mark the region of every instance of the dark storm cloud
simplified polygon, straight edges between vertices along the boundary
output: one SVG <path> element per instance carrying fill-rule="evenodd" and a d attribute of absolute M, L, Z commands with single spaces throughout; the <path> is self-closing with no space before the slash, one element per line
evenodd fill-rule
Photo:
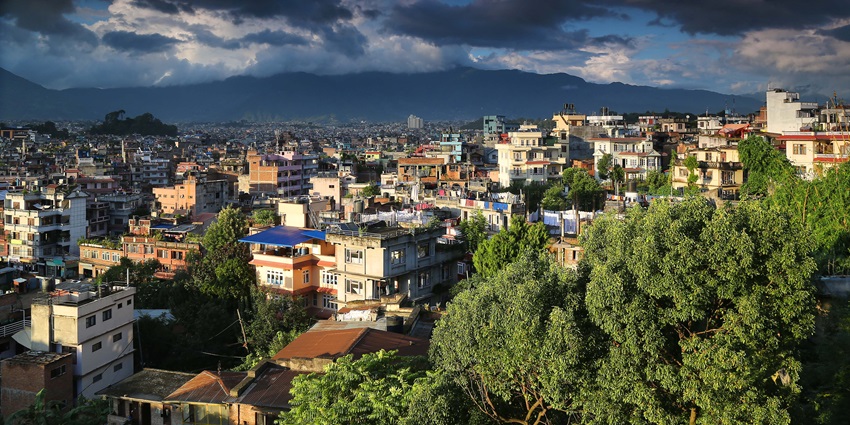
<path fill-rule="evenodd" d="M 102 40 L 105 45 L 117 50 L 138 53 L 157 53 L 166 51 L 176 44 L 180 42 L 180 40 L 156 34 L 137 34 L 132 32 L 120 31 L 113 31 L 103 35 Z"/>
<path fill-rule="evenodd" d="M 391 32 L 418 37 L 438 45 L 466 44 L 475 46 L 543 50 L 558 50 L 576 47 L 589 41 L 586 30 L 568 31 L 562 27 L 567 21 L 579 21 L 596 17 L 618 16 L 614 11 L 575 1 L 527 0 L 511 0 L 501 1 L 475 0 L 468 5 L 452 6 L 433 0 L 426 0 L 408 5 L 400 5 L 393 8 L 384 25 Z"/>
<path fill-rule="evenodd" d="M 264 44 L 272 46 L 288 46 L 305 45 L 309 42 L 303 37 L 283 31 L 264 30 L 259 32 L 248 34 L 240 38 L 225 39 L 216 35 L 206 28 L 199 25 L 194 25 L 189 28 L 192 32 L 196 41 L 207 46 L 232 50 L 243 48 L 250 44 Z"/>
<path fill-rule="evenodd" d="M 248 18 L 268 18 L 287 17 L 293 25 L 308 26 L 312 24 L 332 23 L 341 20 L 350 20 L 353 16 L 352 11 L 342 4 L 340 0 L 134 0 L 135 5 L 173 15 L 179 11 L 191 12 L 197 9 L 225 12 L 231 15 L 236 22 L 241 22 Z"/>
<path fill-rule="evenodd" d="M 135 0 L 131 3 L 137 7 L 155 10 L 167 14 L 173 15 L 182 11 L 190 13 L 193 11 L 191 5 L 186 2 L 163 0 Z"/>
<path fill-rule="evenodd" d="M 362 56 L 365 52 L 365 47 L 368 41 L 364 35 L 356 28 L 350 25 L 334 25 L 336 26 L 323 28 L 321 32 L 323 41 L 328 49 L 342 54 L 350 58 Z"/>
<path fill-rule="evenodd" d="M 850 25 L 844 25 L 846 26 L 838 27 L 833 29 L 827 30 L 821 30 L 817 32 L 820 35 L 829 36 L 842 41 L 850 42 Z"/>
<path fill-rule="evenodd" d="M 3 0 L 0 4 L 0 16 L 13 20 L 18 28 L 51 36 L 61 36 L 66 41 L 70 40 L 93 45 L 98 44 L 96 35 L 81 25 L 68 20 L 64 15 L 74 13 L 76 9 L 72 0 Z"/>
<path fill-rule="evenodd" d="M 711 1 L 661 0 L 601 0 L 601 4 L 612 6 L 631 6 L 654 12 L 663 18 L 669 19 L 679 24 L 684 32 L 691 34 L 699 33 L 725 35 L 739 35 L 751 30 L 771 28 L 808 28 L 828 23 L 835 19 L 850 17 L 850 1 L 840 0 L 715 0 Z"/>

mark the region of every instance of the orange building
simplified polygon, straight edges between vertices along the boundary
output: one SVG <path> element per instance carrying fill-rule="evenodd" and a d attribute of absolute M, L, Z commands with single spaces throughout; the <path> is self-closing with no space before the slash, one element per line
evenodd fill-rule
<path fill-rule="evenodd" d="M 156 198 L 160 212 L 171 214 L 183 213 L 189 215 L 211 212 L 216 213 L 222 209 L 232 198 L 231 184 L 226 180 L 208 180 L 197 177 L 191 173 L 184 182 L 171 187 L 153 188 L 153 193 Z"/>
<path fill-rule="evenodd" d="M 261 154 L 254 150 L 249 150 L 246 157 L 248 164 L 248 174 L 240 177 L 240 191 L 253 194 L 261 193 L 276 194 L 284 196 L 295 196 L 308 194 L 311 189 L 310 178 L 318 174 L 318 155 L 304 154 L 292 151 L 285 151 L 275 154 Z"/>

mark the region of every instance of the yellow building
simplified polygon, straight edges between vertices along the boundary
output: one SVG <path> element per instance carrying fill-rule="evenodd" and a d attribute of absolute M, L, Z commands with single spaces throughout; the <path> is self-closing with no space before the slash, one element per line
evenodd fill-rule
<path fill-rule="evenodd" d="M 737 199 L 741 185 L 744 183 L 744 176 L 743 165 L 740 161 L 737 146 L 728 147 L 700 148 L 689 150 L 686 155 L 679 158 L 673 166 L 673 178 L 672 185 L 675 190 L 688 188 L 688 179 L 690 172 L 684 164 L 687 157 L 692 156 L 696 157 L 699 166 L 693 172 L 698 176 L 694 185 L 719 197 L 725 199 Z"/>

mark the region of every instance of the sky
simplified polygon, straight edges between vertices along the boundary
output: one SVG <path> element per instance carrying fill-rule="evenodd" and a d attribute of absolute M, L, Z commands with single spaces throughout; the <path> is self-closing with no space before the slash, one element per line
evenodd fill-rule
<path fill-rule="evenodd" d="M 463 66 L 485 69 L 515 69 L 544 74 L 565 72 L 595 83 L 619 82 L 668 88 L 694 88 L 734 94 L 756 93 L 773 87 L 850 98 L 850 0 L 385 0 L 0 0 L 0 67 L 49 88 L 165 86 L 215 81 L 238 75 L 268 76 L 283 72 L 335 74 L 375 71 L 406 73 L 438 71 Z"/>

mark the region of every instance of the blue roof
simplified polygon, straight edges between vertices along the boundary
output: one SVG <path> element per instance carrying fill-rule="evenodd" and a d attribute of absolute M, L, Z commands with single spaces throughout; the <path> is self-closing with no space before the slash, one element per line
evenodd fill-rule
<path fill-rule="evenodd" d="M 312 239 L 316 239 L 325 240 L 325 231 L 302 229 L 296 227 L 282 226 L 277 226 L 253 235 L 247 236 L 238 240 L 241 242 L 277 246 L 292 247 Z"/>
<path fill-rule="evenodd" d="M 158 229 L 156 230 L 163 229 L 170 229 L 176 226 L 166 223 L 160 223 L 152 226 L 151 225 L 151 229 Z"/>

